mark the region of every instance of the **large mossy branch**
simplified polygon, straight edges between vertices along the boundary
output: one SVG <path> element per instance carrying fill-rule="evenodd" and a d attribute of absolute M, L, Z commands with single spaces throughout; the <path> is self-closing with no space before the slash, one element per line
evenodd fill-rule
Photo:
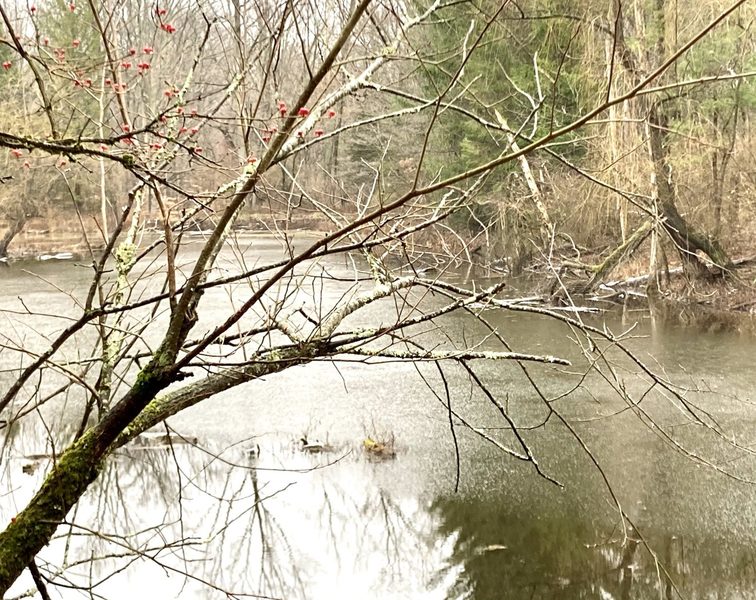
<path fill-rule="evenodd" d="M 102 425 L 107 419 L 85 433 L 80 439 L 65 450 L 48 475 L 40 489 L 24 510 L 17 515 L 0 535 L 0 597 L 4 596 L 8 589 L 42 548 L 47 544 L 68 513 L 97 477 L 102 463 L 113 450 L 123 445 L 140 433 L 171 416 L 216 394 L 241 384 L 305 363 L 330 352 L 325 344 L 315 342 L 263 352 L 256 361 L 237 368 L 229 368 L 155 398 L 156 389 L 145 379 L 150 376 L 143 374 L 127 396 L 141 395 L 142 400 L 152 393 L 152 401 L 145 405 L 136 418 L 115 429 L 115 420 L 106 431 Z"/>
<path fill-rule="evenodd" d="M 626 241 L 613 250 L 600 264 L 591 267 L 592 275 L 589 281 L 585 283 L 579 291 L 583 293 L 588 293 L 592 291 L 608 277 L 612 271 L 616 268 L 624 261 L 631 257 L 653 229 L 653 223 L 650 219 L 642 223 L 632 234 Z"/>
<path fill-rule="evenodd" d="M 154 399 L 119 437 L 115 441 L 114 448 L 122 446 L 141 433 L 170 417 L 215 395 L 247 382 L 280 372 L 291 367 L 307 363 L 319 356 L 331 353 L 324 346 L 313 343 L 267 351 L 245 366 L 228 368 L 164 394 Z"/>
<path fill-rule="evenodd" d="M 120 401 L 93 427 L 88 430 L 61 454 L 39 490 L 25 508 L 14 518 L 0 535 L 0 596 L 1 598 L 41 549 L 48 544 L 57 527 L 97 477 L 102 462 L 109 453 L 116 438 L 145 407 L 169 382 L 160 368 L 159 354 L 138 376 L 136 381 Z"/>
<path fill-rule="evenodd" d="M 95 454 L 94 430 L 90 430 L 63 453 L 37 493 L 25 509 L 12 519 L 9 525 L 0 535 L 0 597 L 4 597 L 8 589 L 20 575 L 33 558 L 49 541 L 68 512 L 98 475 L 100 462 L 92 458 Z"/>

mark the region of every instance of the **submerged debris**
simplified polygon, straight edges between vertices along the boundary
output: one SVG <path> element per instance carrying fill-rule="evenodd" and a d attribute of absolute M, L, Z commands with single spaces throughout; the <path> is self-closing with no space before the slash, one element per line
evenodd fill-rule
<path fill-rule="evenodd" d="M 368 456 L 375 459 L 387 459 L 394 458 L 396 454 L 393 434 L 388 440 L 381 441 L 368 437 L 363 441 L 363 447 Z"/>
<path fill-rule="evenodd" d="M 27 463 L 22 466 L 22 472 L 29 475 L 34 474 L 42 464 L 39 462 L 33 462 L 31 463 Z"/>
<path fill-rule="evenodd" d="M 41 261 L 58 260 L 70 260 L 75 258 L 74 253 L 70 252 L 59 252 L 55 254 L 43 254 L 38 256 L 37 260 Z"/>
<path fill-rule="evenodd" d="M 314 440 L 308 440 L 306 436 L 303 436 L 299 441 L 299 447 L 302 452 L 311 453 L 320 453 L 333 452 L 335 448 L 327 442 L 322 442 L 316 439 Z"/>

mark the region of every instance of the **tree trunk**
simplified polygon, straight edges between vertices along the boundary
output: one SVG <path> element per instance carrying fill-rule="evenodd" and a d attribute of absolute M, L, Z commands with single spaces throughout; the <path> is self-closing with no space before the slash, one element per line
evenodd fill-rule
<path fill-rule="evenodd" d="M 102 463 L 112 451 L 126 443 L 144 431 L 186 408 L 224 390 L 310 361 L 317 356 L 329 354 L 329 347 L 314 343 L 266 352 L 246 367 L 230 368 L 156 398 L 157 394 L 169 383 L 152 367 L 157 360 L 143 370 L 134 386 L 126 395 L 98 424 L 88 431 L 62 454 L 40 489 L 24 510 L 17 515 L 0 535 L 0 599 L 52 537 L 69 512 L 98 476 Z"/>
<path fill-rule="evenodd" d="M 529 161 L 525 155 L 521 155 L 518 159 L 522 173 L 531 194 L 531 200 L 535 208 L 539 222 L 539 231 L 541 240 L 546 248 L 553 234 L 554 227 L 546 207 L 543 196 L 532 172 Z M 520 147 L 513 133 L 507 133 L 507 141 L 513 151 L 520 152 Z M 505 118 L 500 114 L 498 110 L 494 109 L 497 120 L 500 126 L 507 131 L 511 131 Z"/>
<path fill-rule="evenodd" d="M 118 404 L 111 409 L 100 422 L 64 451 L 41 487 L 29 503 L 10 523 L 0 535 L 0 597 L 2 597 L 38 553 L 51 539 L 59 525 L 98 475 L 102 461 L 111 450 L 111 446 L 118 436 L 169 381 L 159 373 L 159 359 L 155 359 L 140 373 L 135 384 Z"/>
<path fill-rule="evenodd" d="M 26 222 L 26 217 L 18 217 L 20 218 L 11 219 L 9 223 L 8 227 L 0 240 L 0 258 L 7 258 L 8 248 L 13 239 L 21 232 Z"/>
<path fill-rule="evenodd" d="M 593 268 L 593 274 L 590 280 L 577 290 L 581 293 L 588 293 L 592 291 L 608 277 L 610 273 L 626 259 L 629 258 L 642 243 L 653 229 L 653 221 L 647 220 L 637 229 L 619 246 L 612 251 L 603 262 Z"/>
<path fill-rule="evenodd" d="M 711 238 L 688 223 L 677 208 L 677 194 L 668 152 L 667 137 L 668 126 L 666 118 L 656 105 L 652 105 L 648 112 L 648 134 L 650 154 L 654 170 L 654 177 L 658 200 L 663 219 L 663 227 L 675 244 L 685 265 L 694 267 L 694 272 L 698 275 L 709 273 L 696 253 L 703 252 L 721 272 L 731 266 L 731 260 L 716 239 Z"/>
<path fill-rule="evenodd" d="M 646 97 L 640 97 L 640 106 L 645 108 L 649 152 L 653 167 L 653 180 L 664 229 L 675 244 L 685 264 L 694 267 L 697 276 L 710 274 L 696 253 L 701 252 L 708 256 L 721 273 L 731 265 L 730 259 L 716 239 L 711 238 L 690 225 L 679 211 L 677 194 L 670 162 L 668 141 L 669 119 L 663 108 L 670 106 L 669 102 L 664 105 L 654 103 Z M 639 36 L 647 30 L 655 32 L 656 40 L 653 49 L 646 55 L 632 50 L 624 35 L 625 20 L 621 0 L 615 0 L 614 9 L 616 27 L 615 40 L 620 61 L 636 83 L 640 82 L 651 69 L 652 61 L 668 53 L 665 32 L 665 0 L 654 0 L 652 21 L 651 26 L 646 27 L 646 20 L 642 10 L 636 5 L 635 22 L 630 24 Z"/>

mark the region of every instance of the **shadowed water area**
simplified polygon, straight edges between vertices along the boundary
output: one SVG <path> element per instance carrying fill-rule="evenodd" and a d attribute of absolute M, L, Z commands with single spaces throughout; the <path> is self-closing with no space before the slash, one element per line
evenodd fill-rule
<path fill-rule="evenodd" d="M 756 598 L 756 495 L 754 459 L 745 448 L 752 444 L 756 410 L 752 404 L 754 339 L 733 334 L 710 334 L 657 321 L 646 311 L 615 311 L 589 317 L 591 324 L 619 332 L 634 328 L 627 344 L 646 365 L 686 388 L 686 398 L 714 417 L 725 437 L 697 424 L 619 352 L 610 355 L 636 405 L 630 405 L 597 373 L 588 373 L 572 328 L 543 316 L 490 309 L 483 316 L 518 351 L 561 356 L 573 360 L 573 367 L 528 366 L 545 402 L 514 363 L 474 361 L 475 371 L 519 428 L 548 480 L 531 463 L 511 457 L 479 433 L 513 449 L 516 442 L 500 409 L 472 385 L 461 367 L 443 367 L 452 408 L 479 432 L 450 421 L 446 390 L 435 365 L 345 357 L 296 367 L 216 396 L 170 419 L 171 435 L 139 440 L 119 449 L 39 561 L 44 571 L 69 566 L 61 582 L 90 587 L 96 598 L 226 598 L 228 594 L 304 599 L 399 598 Z M 0 270 L 0 308 L 6 347 L 11 339 L 31 351 L 45 350 L 47 338 L 69 324 L 63 317 L 76 314 L 73 299 L 83 298 L 92 269 L 69 262 L 17 263 Z M 53 457 L 71 438 L 81 416 L 81 398 L 73 391 L 58 396 L 3 430 L 0 519 L 7 523 L 38 488 Z M 300 269 L 292 302 L 330 307 L 351 290 L 352 264 L 334 258 L 324 264 L 327 271 Z M 419 339 L 432 343 L 494 345 L 483 324 L 462 312 L 427 327 Z M 208 291 L 202 301 L 198 331 L 208 330 L 250 294 L 248 284 Z M 233 273 L 241 259 L 249 266 L 282 257 L 280 245 L 270 237 L 249 237 L 224 255 L 219 266 Z M 388 300 L 354 315 L 352 327 L 390 323 L 409 308 Z M 61 351 L 70 361 L 88 358 L 95 331 L 86 331 Z M 19 355 L 7 347 L 0 354 L 0 386 L 7 387 L 19 365 Z M 395 458 L 370 457 L 363 448 L 364 439 L 394 440 Z M 139 318 L 151 320 L 143 344 L 157 340 L 167 319 L 144 310 Z M 163 268 L 159 257 L 137 285 L 136 295 L 157 289 L 149 276 Z M 491 285 L 480 273 L 461 273 L 451 277 L 459 285 Z M 51 394 L 65 379 L 40 381 L 39 394 Z M 323 442 L 323 452 L 303 452 L 301 438 Z M 30 578 L 20 581 L 7 596 L 19 595 L 32 586 Z M 32 393 L 28 389 L 13 408 L 22 414 Z M 82 594 L 60 586 L 52 593 L 73 598 Z M 619 518 L 617 500 L 638 530 Z M 200 245 L 193 245 L 181 259 L 188 265 Z M 417 298 L 425 306 L 439 305 L 441 298 Z M 569 429 L 548 407 L 569 422 Z"/>

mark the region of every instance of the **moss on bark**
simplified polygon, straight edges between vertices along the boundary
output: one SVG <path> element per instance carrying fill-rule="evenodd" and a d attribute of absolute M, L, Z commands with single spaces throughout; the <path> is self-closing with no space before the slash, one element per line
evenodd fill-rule
<path fill-rule="evenodd" d="M 31 501 L 8 525 L 0 535 L 0 598 L 5 593 L 39 551 L 47 544 L 66 515 L 97 477 L 103 460 L 111 449 L 115 439 L 168 382 L 156 369 L 154 361 L 139 374 L 136 382 L 120 402 L 110 410 L 100 422 L 64 451 Z"/>
<path fill-rule="evenodd" d="M 328 351 L 317 342 L 264 352 L 259 360 L 238 368 L 228 369 L 155 399 L 159 390 L 167 384 L 167 379 L 160 376 L 161 354 L 141 372 L 128 394 L 114 407 L 98 425 L 88 431 L 62 454 L 40 489 L 25 509 L 14 518 L 0 535 L 0 599 L 37 554 L 49 541 L 67 514 L 97 477 L 103 460 L 115 448 L 121 446 L 143 431 L 161 422 L 170 416 L 211 396 L 245 382 L 307 362 L 319 354 Z"/>
<path fill-rule="evenodd" d="M 91 430 L 67 449 L 54 466 L 40 489 L 25 509 L 14 518 L 0 535 L 0 597 L 4 597 L 5 593 L 26 567 L 30 561 L 49 541 L 60 523 L 64 520 L 66 515 L 98 475 L 100 462 L 96 457 L 94 438 Z"/>
<path fill-rule="evenodd" d="M 654 227 L 651 221 L 645 221 L 625 242 L 613 250 L 603 262 L 590 268 L 592 275 L 589 281 L 579 286 L 577 290 L 580 293 L 588 293 L 594 290 L 599 284 L 603 282 L 613 270 L 634 253 Z"/>

